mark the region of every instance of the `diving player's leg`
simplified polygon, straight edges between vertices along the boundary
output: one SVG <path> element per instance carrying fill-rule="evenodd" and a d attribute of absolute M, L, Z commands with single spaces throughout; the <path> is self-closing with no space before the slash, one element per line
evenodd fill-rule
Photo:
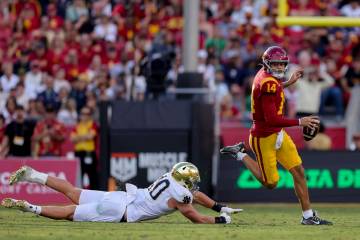
<path fill-rule="evenodd" d="M 126 192 L 116 191 L 118 192 L 108 192 L 104 193 L 102 199 L 96 202 L 85 203 L 80 205 L 56 206 L 40 206 L 31 204 L 24 200 L 19 200 L 8 198 L 2 199 L 1 205 L 8 208 L 17 209 L 26 212 L 30 212 L 42 216 L 53 219 L 61 219 L 74 221 L 101 222 L 117 222 L 126 221 L 127 196 Z"/>
<path fill-rule="evenodd" d="M 66 206 L 45 206 L 41 207 L 41 211 L 40 215 L 46 217 L 53 219 L 60 220 L 68 220 L 72 221 L 73 219 L 74 214 L 77 207 L 77 205 L 70 205 Z"/>
<path fill-rule="evenodd" d="M 46 183 L 46 187 L 47 186 L 57 191 L 62 193 L 67 197 L 75 204 L 79 204 L 80 194 L 81 196 L 82 189 L 81 189 L 74 187 L 71 183 L 67 181 L 56 177 L 48 176 Z"/>
<path fill-rule="evenodd" d="M 32 168 L 27 166 L 23 166 L 10 176 L 9 181 L 10 185 L 20 182 L 31 182 L 40 184 L 45 185 L 63 194 L 69 198 L 74 204 L 79 204 L 79 200 L 80 196 L 82 190 L 75 187 L 67 181 L 59 178 L 50 176 L 46 173 L 40 172 Z"/>
<path fill-rule="evenodd" d="M 16 209 L 20 210 L 24 212 L 30 212 L 35 214 L 53 219 L 57 219 L 58 220 L 62 219 L 67 220 L 72 220 L 76 207 L 76 205 L 60 206 L 40 206 L 32 204 L 24 200 L 19 200 L 8 198 L 6 198 L 2 200 L 1 205 L 8 208 Z"/>
<path fill-rule="evenodd" d="M 51 176 L 47 176 L 47 180 L 45 185 L 61 193 L 62 193 L 68 198 L 75 204 L 77 205 L 81 204 L 85 204 L 95 202 L 99 202 L 103 197 L 106 192 L 102 191 L 93 190 L 89 190 L 77 188 L 67 181 L 56 177 Z"/>
<path fill-rule="evenodd" d="M 81 204 L 77 206 L 73 215 L 73 221 L 80 221 L 103 222 L 121 222 L 126 221 L 127 196 L 126 192 L 118 191 L 113 192 L 105 192 L 102 198 L 97 202 L 93 202 Z"/>
<path fill-rule="evenodd" d="M 73 186 L 72 184 L 65 180 L 56 177 L 48 176 L 46 183 L 46 185 L 55 190 L 62 193 L 72 201 L 76 205 L 89 203 L 98 202 L 103 198 L 106 192 L 102 191 L 92 190 L 80 189 Z"/>

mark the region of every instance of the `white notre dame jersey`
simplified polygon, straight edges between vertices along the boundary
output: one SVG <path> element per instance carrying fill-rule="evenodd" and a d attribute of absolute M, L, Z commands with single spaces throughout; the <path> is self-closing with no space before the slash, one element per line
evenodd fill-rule
<path fill-rule="evenodd" d="M 174 180 L 170 173 L 166 173 L 147 188 L 143 189 L 136 189 L 136 196 L 132 202 L 127 206 L 127 222 L 135 222 L 144 220 L 157 218 L 175 211 L 173 208 L 169 208 L 168 203 L 169 198 L 173 198 L 177 201 L 183 203 L 192 203 L 193 197 L 191 193 L 188 189 L 184 187 Z"/>

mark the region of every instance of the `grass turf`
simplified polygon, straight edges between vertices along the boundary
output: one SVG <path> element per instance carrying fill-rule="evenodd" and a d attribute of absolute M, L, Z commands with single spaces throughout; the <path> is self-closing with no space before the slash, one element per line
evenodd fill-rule
<path fill-rule="evenodd" d="M 297 204 L 230 204 L 231 206 L 245 208 L 244 212 L 233 216 L 231 225 L 204 225 L 192 224 L 178 213 L 171 214 L 152 221 L 137 223 L 84 223 L 52 220 L 15 210 L 11 210 L 0 207 L 0 239 L 23 240 L 58 239 L 77 240 L 83 239 L 87 240 L 134 239 L 219 239 L 276 240 L 280 239 L 295 240 L 305 239 L 328 240 L 360 240 L 360 204 L 314 204 L 314 208 L 318 210 L 322 217 L 334 222 L 334 226 L 300 226 L 300 211 Z M 215 212 L 202 208 L 198 208 L 202 213 L 216 216 Z"/>

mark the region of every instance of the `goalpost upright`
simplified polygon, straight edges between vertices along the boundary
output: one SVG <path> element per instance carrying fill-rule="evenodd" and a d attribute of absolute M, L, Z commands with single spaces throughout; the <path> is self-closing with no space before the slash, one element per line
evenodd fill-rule
<path fill-rule="evenodd" d="M 300 26 L 319 27 L 355 27 L 360 26 L 360 18 L 351 17 L 329 16 L 313 16 L 309 17 L 305 16 L 286 16 L 289 8 L 286 0 L 278 0 L 278 16 L 276 19 L 278 25 L 283 27 L 296 25 Z"/>

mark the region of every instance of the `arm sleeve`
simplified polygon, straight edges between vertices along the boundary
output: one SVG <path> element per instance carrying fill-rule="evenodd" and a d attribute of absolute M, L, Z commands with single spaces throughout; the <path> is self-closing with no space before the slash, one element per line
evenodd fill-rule
<path fill-rule="evenodd" d="M 270 125 L 272 127 L 285 127 L 298 126 L 299 124 L 299 120 L 297 119 L 293 119 L 285 118 L 281 115 L 278 115 L 275 103 L 275 96 L 272 94 L 265 94 L 261 97 L 263 97 L 262 102 L 262 108 L 264 112 L 264 115 L 266 123 Z"/>

